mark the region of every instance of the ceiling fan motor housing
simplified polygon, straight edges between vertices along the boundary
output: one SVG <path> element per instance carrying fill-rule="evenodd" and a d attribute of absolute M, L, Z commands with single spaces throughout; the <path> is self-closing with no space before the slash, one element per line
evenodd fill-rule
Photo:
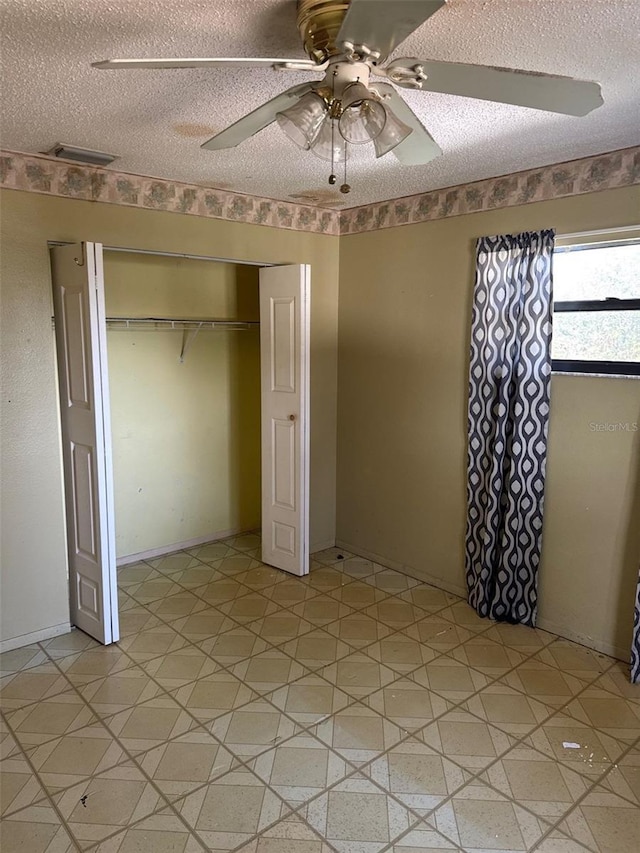
<path fill-rule="evenodd" d="M 349 6 L 349 0 L 297 0 L 297 23 L 306 53 L 314 61 L 321 63 L 340 52 L 337 47 L 335 42 Z"/>

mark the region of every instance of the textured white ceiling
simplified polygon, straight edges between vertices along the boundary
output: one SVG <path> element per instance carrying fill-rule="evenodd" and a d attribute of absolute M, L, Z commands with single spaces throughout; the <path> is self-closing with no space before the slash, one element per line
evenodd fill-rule
<path fill-rule="evenodd" d="M 287 87 L 311 78 L 308 74 L 254 70 L 97 71 L 89 63 L 103 58 L 173 56 L 304 56 L 297 33 L 295 0 L 29 0 L 0 0 L 3 92 L 2 147 L 27 152 L 44 152 L 57 141 L 119 154 L 115 169 L 282 199 L 310 195 L 336 206 L 361 204 L 467 182 L 634 145 L 640 141 L 640 0 L 451 0 L 397 50 L 396 55 L 515 67 L 599 80 L 606 104 L 587 117 L 577 118 L 449 96 L 400 90 L 445 152 L 427 166 L 401 167 L 391 154 L 377 161 L 364 145 L 350 163 L 351 194 L 346 197 L 327 187 L 328 165 L 311 154 L 300 152 L 274 124 L 235 149 L 215 153 L 199 149 L 201 142 Z"/>

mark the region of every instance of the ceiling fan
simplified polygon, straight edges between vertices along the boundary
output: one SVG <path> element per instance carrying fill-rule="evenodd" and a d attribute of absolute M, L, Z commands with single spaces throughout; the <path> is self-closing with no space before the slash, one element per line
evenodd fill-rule
<path fill-rule="evenodd" d="M 91 63 L 97 69 L 177 69 L 211 67 L 269 67 L 276 70 L 308 71 L 325 75 L 321 79 L 293 86 L 256 109 L 201 145 L 207 150 L 217 150 L 234 147 L 275 121 L 299 147 L 331 162 L 330 184 L 335 184 L 334 165 L 348 161 L 348 146 L 372 142 L 377 158 L 392 151 L 402 165 L 425 164 L 442 153 L 439 146 L 389 81 L 399 87 L 482 99 L 576 116 L 585 115 L 603 104 L 599 83 L 567 77 L 513 69 L 401 57 L 382 67 L 382 63 L 409 35 L 446 4 L 447 0 L 297 0 L 297 22 L 308 59 L 234 58 L 114 59 Z M 346 179 L 340 191 L 350 192 Z"/>

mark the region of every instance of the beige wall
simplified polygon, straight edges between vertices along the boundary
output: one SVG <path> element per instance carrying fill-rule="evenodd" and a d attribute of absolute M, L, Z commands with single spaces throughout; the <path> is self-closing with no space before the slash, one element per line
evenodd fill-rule
<path fill-rule="evenodd" d="M 640 558 L 640 380 L 557 375 L 552 377 L 547 487 L 542 562 L 540 573 L 540 616 L 546 627 L 562 636 L 569 632 L 579 641 L 629 660 L 635 591 Z M 638 431 L 596 431 L 593 426 L 608 423 L 638 424 Z"/>
<path fill-rule="evenodd" d="M 258 328 L 247 331 L 203 330 L 193 341 L 182 364 L 179 359 L 183 340 L 182 330 L 130 330 L 108 327 L 108 349 L 113 455 L 117 557 L 124 557 L 197 539 L 211 539 L 229 530 L 249 530 L 260 526 L 260 361 Z M 258 267 L 106 251 L 104 267 L 107 316 L 259 320 Z"/>
<path fill-rule="evenodd" d="M 2 502 L 0 639 L 5 641 L 53 629 L 68 621 L 65 532 L 53 338 L 51 325 L 52 303 L 47 240 L 71 241 L 94 240 L 109 245 L 277 263 L 310 263 L 312 267 L 311 352 L 311 543 L 317 546 L 333 542 L 335 519 L 335 478 L 338 258 L 338 238 L 231 222 L 4 190 L 0 197 L 2 316 L 1 354 L 2 368 L 2 421 L 1 498 Z"/>
<path fill-rule="evenodd" d="M 259 320 L 259 268 L 254 266 L 193 259 L 109 251 L 104 251 L 106 314 L 111 316 L 239 319 L 248 321 Z"/>
<path fill-rule="evenodd" d="M 334 540 L 338 270 L 340 265 L 340 356 L 338 462 L 338 538 L 346 544 L 450 589 L 463 592 L 463 558 L 467 368 L 474 243 L 477 236 L 553 226 L 561 233 L 637 223 L 640 200 L 637 188 L 611 191 L 341 238 L 337 238 L 10 191 L 1 193 L 2 425 L 1 495 L 2 507 L 0 639 L 4 640 L 51 629 L 68 621 L 64 517 L 47 240 L 96 240 L 112 245 L 280 263 L 312 263 L 312 370 L 311 539 L 316 547 Z M 594 433 L 590 422 L 640 420 L 640 381 L 554 376 L 553 382 L 540 614 L 542 625 L 626 657 L 639 546 L 638 433 Z"/>
<path fill-rule="evenodd" d="M 628 188 L 343 237 L 340 244 L 339 391 L 337 538 L 341 544 L 464 595 L 464 553 L 468 358 L 475 243 L 478 236 L 555 226 L 559 234 L 633 224 L 640 220 L 640 188 Z M 546 509 L 540 588 L 540 625 L 627 658 L 640 544 L 639 455 L 640 433 L 593 433 L 590 422 L 640 421 L 640 380 L 553 376 Z"/>

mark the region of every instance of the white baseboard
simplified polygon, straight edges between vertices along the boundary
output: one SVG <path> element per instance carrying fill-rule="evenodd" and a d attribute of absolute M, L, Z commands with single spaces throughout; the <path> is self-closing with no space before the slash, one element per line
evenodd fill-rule
<path fill-rule="evenodd" d="M 326 540 L 323 542 L 318 543 L 314 543 L 310 545 L 310 554 L 312 555 L 317 552 L 325 550 L 335 546 L 335 538 L 330 540 Z"/>
<path fill-rule="evenodd" d="M 129 555 L 118 557 L 115 564 L 119 567 L 128 565 L 140 561 L 160 557 L 173 552 L 196 547 L 233 536 L 254 531 L 257 528 L 253 527 L 249 530 L 242 528 L 236 528 L 214 532 L 209 534 L 181 542 L 174 543 Z"/>
<path fill-rule="evenodd" d="M 0 652 L 7 652 L 31 644 L 48 640 L 71 631 L 71 626 L 69 622 L 65 622 L 42 630 L 26 634 L 0 641 Z"/>
<path fill-rule="evenodd" d="M 340 540 L 336 540 L 336 545 L 356 555 L 373 561 L 388 568 L 394 569 L 429 584 L 461 597 L 466 600 L 467 596 L 466 588 L 451 584 L 413 568 Z M 561 637 L 607 655 L 627 662 L 631 651 L 580 633 L 569 630 L 563 625 L 554 623 L 539 617 L 537 621 L 537 627 Z"/>
<path fill-rule="evenodd" d="M 630 660 L 630 652 L 631 642 L 628 649 L 622 648 L 608 642 L 567 629 L 564 625 L 554 623 L 543 618 L 538 618 L 536 623 L 538 628 L 549 632 L 555 634 L 560 637 L 574 642 L 601 653 L 618 659 L 627 662 Z"/>
<path fill-rule="evenodd" d="M 129 555 L 118 557 L 116 561 L 117 567 L 122 567 L 143 560 L 153 559 L 177 551 L 196 547 L 230 537 L 251 532 L 259 528 L 253 527 L 249 529 L 242 529 L 238 528 L 219 531 L 189 540 L 155 548 Z M 310 552 L 314 553 L 332 547 L 336 544 L 334 539 L 310 545 Z"/>
<path fill-rule="evenodd" d="M 449 583 L 431 575 L 425 572 L 419 571 L 413 567 L 400 563 L 357 546 L 352 545 L 342 540 L 336 540 L 336 546 L 344 549 L 355 555 L 372 561 L 388 568 L 393 569 L 441 589 L 466 599 L 467 591 L 464 587 Z"/>

